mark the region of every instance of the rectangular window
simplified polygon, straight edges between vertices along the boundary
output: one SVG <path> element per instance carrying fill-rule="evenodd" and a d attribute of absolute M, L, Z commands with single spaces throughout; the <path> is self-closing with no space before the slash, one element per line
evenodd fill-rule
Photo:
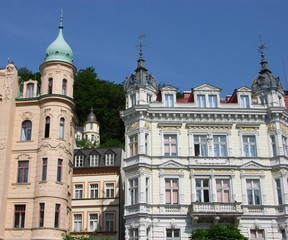
<path fill-rule="evenodd" d="M 214 151 L 214 156 L 217 157 L 226 157 L 227 155 L 227 145 L 226 136 L 222 135 L 223 136 L 219 135 L 215 135 L 214 137 L 213 135 Z"/>
<path fill-rule="evenodd" d="M 178 184 L 178 179 L 174 178 L 166 178 L 165 181 L 165 192 L 166 204 L 178 204 L 179 202 L 178 197 L 179 193 Z"/>
<path fill-rule="evenodd" d="M 196 201 L 199 202 L 209 202 L 210 197 L 209 190 L 209 179 L 196 179 Z"/>
<path fill-rule="evenodd" d="M 43 158 L 42 161 L 42 176 L 41 180 L 44 181 L 48 180 L 47 179 L 47 167 L 48 159 L 47 158 Z"/>
<path fill-rule="evenodd" d="M 98 166 L 99 164 L 99 155 L 98 154 L 96 155 L 90 155 L 90 166 Z"/>
<path fill-rule="evenodd" d="M 56 204 L 55 207 L 55 211 L 54 226 L 55 228 L 59 228 L 60 214 L 60 204 Z"/>
<path fill-rule="evenodd" d="M 84 162 L 84 156 L 82 155 L 78 155 L 80 156 L 75 156 L 75 167 L 82 167 Z"/>
<path fill-rule="evenodd" d="M 148 148 L 149 138 L 149 134 L 146 133 L 145 136 L 145 154 L 148 154 Z"/>
<path fill-rule="evenodd" d="M 28 181 L 28 173 L 29 165 L 29 161 L 18 161 L 18 173 L 17 182 L 20 183 L 27 183 Z"/>
<path fill-rule="evenodd" d="M 89 214 L 89 232 L 95 232 L 97 231 L 98 221 L 98 214 L 96 214 L 92 213 L 94 214 Z"/>
<path fill-rule="evenodd" d="M 44 225 L 44 219 L 45 207 L 45 203 L 39 203 L 39 227 L 43 227 Z"/>
<path fill-rule="evenodd" d="M 273 157 L 277 156 L 277 151 L 275 137 L 276 136 L 272 135 L 270 137 L 271 142 L 272 152 Z"/>
<path fill-rule="evenodd" d="M 136 94 L 131 94 L 130 97 L 131 106 L 130 107 L 134 106 L 135 104 L 136 106 Z"/>
<path fill-rule="evenodd" d="M 104 218 L 105 225 L 105 229 L 103 229 L 107 232 L 113 232 L 114 230 L 114 213 L 105 213 Z"/>
<path fill-rule="evenodd" d="M 63 160 L 62 159 L 58 159 L 57 166 L 57 181 L 60 182 L 61 182 L 62 178 L 62 166 Z"/>
<path fill-rule="evenodd" d="M 182 239 L 180 237 L 180 229 L 166 229 L 166 240 L 178 240 Z"/>
<path fill-rule="evenodd" d="M 255 136 L 242 136 L 243 142 L 243 151 L 244 157 L 255 157 L 257 156 L 256 145 L 256 140 Z"/>
<path fill-rule="evenodd" d="M 250 107 L 249 100 L 249 96 L 247 95 L 241 95 L 240 98 L 240 107 L 243 108 L 249 108 Z"/>
<path fill-rule="evenodd" d="M 283 150 L 285 156 L 288 156 L 288 138 L 284 136 L 282 136 Z"/>
<path fill-rule="evenodd" d="M 206 106 L 205 95 L 197 95 L 197 106 L 201 108 L 207 107 Z"/>
<path fill-rule="evenodd" d="M 129 187 L 130 196 L 131 204 L 135 204 L 138 203 L 138 178 L 133 179 L 129 180 L 129 181 L 130 189 Z"/>
<path fill-rule="evenodd" d="M 167 107 L 174 107 L 174 99 L 172 94 L 165 94 L 165 101 L 164 106 Z"/>
<path fill-rule="evenodd" d="M 83 185 L 81 184 L 78 184 L 74 185 L 74 197 L 75 199 L 79 199 L 83 198 Z"/>
<path fill-rule="evenodd" d="M 217 108 L 217 96 L 215 95 L 208 95 L 209 105 L 210 108 Z"/>
<path fill-rule="evenodd" d="M 150 203 L 150 178 L 146 177 L 146 188 L 145 192 L 146 196 L 146 203 Z"/>
<path fill-rule="evenodd" d="M 114 164 L 114 154 L 106 154 L 105 157 L 105 165 L 108 166 L 113 166 Z"/>
<path fill-rule="evenodd" d="M 217 202 L 230 202 L 230 180 L 228 179 L 216 179 L 216 184 L 217 198 Z"/>
<path fill-rule="evenodd" d="M 24 228 L 25 226 L 25 217 L 26 205 L 15 205 L 14 218 L 14 228 Z"/>
<path fill-rule="evenodd" d="M 151 238 L 151 229 L 152 228 L 148 227 L 146 229 L 146 240 L 150 240 Z"/>
<path fill-rule="evenodd" d="M 139 234 L 138 228 L 132 228 L 134 229 L 129 229 L 129 240 L 138 240 Z"/>
<path fill-rule="evenodd" d="M 262 229 L 250 229 L 250 239 L 260 240 L 264 240 L 265 239 L 264 230 Z"/>
<path fill-rule="evenodd" d="M 33 83 L 29 83 L 28 85 L 27 83 L 26 98 L 30 98 L 34 97 L 34 84 Z"/>
<path fill-rule="evenodd" d="M 81 232 L 82 230 L 82 214 L 74 214 L 74 232 Z"/>
<path fill-rule="evenodd" d="M 279 205 L 283 204 L 282 194 L 281 185 L 280 179 L 275 179 L 275 183 L 277 196 L 278 204 L 281 204 Z"/>
<path fill-rule="evenodd" d="M 177 156 L 177 135 L 175 134 L 165 134 L 164 137 L 164 156 Z"/>
<path fill-rule="evenodd" d="M 194 135 L 194 152 L 195 156 L 208 156 L 207 138 L 207 136 L 205 135 Z"/>
<path fill-rule="evenodd" d="M 247 179 L 246 182 L 247 194 L 248 204 L 251 205 L 260 205 L 261 203 L 260 186 L 260 180 L 258 179 Z"/>
<path fill-rule="evenodd" d="M 94 183 L 92 184 L 90 184 L 90 198 L 98 198 L 98 192 L 99 188 L 98 190 L 98 184 Z"/>
<path fill-rule="evenodd" d="M 129 137 L 129 143 L 130 157 L 134 156 L 138 154 L 138 135 L 136 134 Z"/>
<path fill-rule="evenodd" d="M 106 198 L 113 198 L 114 196 L 114 184 L 112 183 L 107 183 L 105 184 Z"/>
<path fill-rule="evenodd" d="M 147 94 L 147 101 L 148 103 L 152 102 L 152 95 L 151 94 Z"/>

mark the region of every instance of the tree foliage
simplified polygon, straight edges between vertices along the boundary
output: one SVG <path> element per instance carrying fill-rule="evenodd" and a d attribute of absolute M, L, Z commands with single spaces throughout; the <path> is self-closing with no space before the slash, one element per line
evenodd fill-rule
<path fill-rule="evenodd" d="M 190 239 L 195 240 L 245 240 L 249 239 L 245 237 L 241 234 L 239 229 L 233 225 L 226 225 L 219 224 L 215 225 L 211 225 L 209 229 L 197 229 L 192 232 Z"/>
<path fill-rule="evenodd" d="M 25 67 L 22 67 L 18 69 L 18 74 L 21 78 L 22 81 L 26 81 L 31 79 L 33 80 L 37 80 L 39 83 L 41 79 L 41 75 L 40 72 L 32 73 L 32 71 L 31 71 Z"/>

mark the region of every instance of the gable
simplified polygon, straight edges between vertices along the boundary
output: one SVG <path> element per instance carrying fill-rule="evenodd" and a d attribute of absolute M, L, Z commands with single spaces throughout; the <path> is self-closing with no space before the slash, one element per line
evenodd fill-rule
<path fill-rule="evenodd" d="M 168 161 L 163 163 L 159 165 L 159 168 L 173 169 L 177 168 L 175 169 L 183 169 L 184 166 L 183 165 L 178 163 L 173 160 L 168 160 Z"/>
<path fill-rule="evenodd" d="M 237 91 L 238 92 L 251 92 L 251 89 L 245 86 L 241 86 L 243 87 L 238 88 Z"/>
<path fill-rule="evenodd" d="M 177 91 L 177 88 L 171 85 L 167 85 L 163 87 L 162 86 L 161 91 Z"/>
<path fill-rule="evenodd" d="M 266 168 L 264 166 L 260 164 L 255 162 L 256 161 L 250 161 L 246 163 L 241 166 L 240 165 L 240 169 L 254 169 L 261 170 Z"/>
<path fill-rule="evenodd" d="M 204 84 L 203 84 L 193 89 L 195 91 L 213 91 L 217 92 L 221 91 L 221 89 L 212 85 L 211 85 L 207 83 L 206 83 Z"/>

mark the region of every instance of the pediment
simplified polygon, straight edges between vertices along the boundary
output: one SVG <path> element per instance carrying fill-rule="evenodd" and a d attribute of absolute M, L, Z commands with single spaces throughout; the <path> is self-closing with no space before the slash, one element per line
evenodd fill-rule
<path fill-rule="evenodd" d="M 195 91 L 213 91 L 217 92 L 221 91 L 221 89 L 217 87 L 207 83 L 205 83 L 193 89 Z"/>
<path fill-rule="evenodd" d="M 251 161 L 249 162 L 248 162 L 244 164 L 241 166 L 240 165 L 240 169 L 255 169 L 260 170 L 265 168 L 264 166 L 260 164 L 255 162 L 256 161 Z"/>
<path fill-rule="evenodd" d="M 162 92 L 167 91 L 177 91 L 177 88 L 171 85 L 167 85 L 161 88 L 161 90 Z"/>
<path fill-rule="evenodd" d="M 171 160 L 169 160 L 165 162 L 161 164 L 160 164 L 159 168 L 164 168 L 168 169 L 166 168 L 173 169 L 182 169 L 183 167 L 183 165 L 176 162 L 177 161 Z"/>
<path fill-rule="evenodd" d="M 250 88 L 246 86 L 243 86 L 239 88 L 238 87 L 237 92 L 251 92 L 251 89 Z"/>

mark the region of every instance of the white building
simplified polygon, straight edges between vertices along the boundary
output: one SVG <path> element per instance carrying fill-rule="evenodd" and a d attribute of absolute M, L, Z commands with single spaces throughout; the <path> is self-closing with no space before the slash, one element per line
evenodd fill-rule
<path fill-rule="evenodd" d="M 158 90 L 156 81 L 144 66 L 141 48 L 137 69 L 125 83 L 126 99 L 126 109 L 120 113 L 125 125 L 125 149 L 126 155 L 124 159 L 125 187 L 125 239 L 162 239 L 188 239 L 193 229 L 207 227 L 213 223 L 229 223 L 236 224 L 243 234 L 251 239 L 286 239 L 287 234 L 288 192 L 288 114 L 285 107 L 285 95 L 279 79 L 272 76 L 262 52 L 261 69 L 251 88 L 243 86 L 235 90 L 233 94 L 224 100 L 220 99 L 220 88 L 205 83 L 185 93 L 182 99 L 176 99 L 177 88 L 168 85 Z"/>

